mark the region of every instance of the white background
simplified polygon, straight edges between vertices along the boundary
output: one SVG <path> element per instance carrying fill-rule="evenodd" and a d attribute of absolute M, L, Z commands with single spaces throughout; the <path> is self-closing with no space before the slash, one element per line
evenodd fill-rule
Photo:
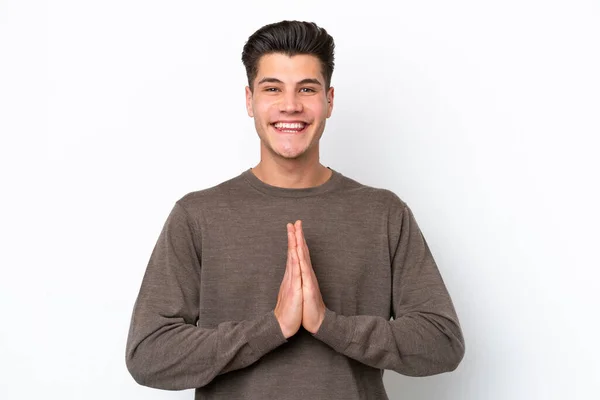
<path fill-rule="evenodd" d="M 139 387 L 125 369 L 124 352 L 130 314 L 151 251 L 173 203 L 186 193 L 209 187 L 234 176 L 259 162 L 259 141 L 244 104 L 245 72 L 239 57 L 249 35 L 264 24 L 285 19 L 311 20 L 326 28 L 336 39 L 335 108 L 322 140 L 321 162 L 363 183 L 393 190 L 411 206 L 437 260 L 460 317 L 468 346 L 464 361 L 455 372 L 427 378 L 407 378 L 388 370 L 384 376 L 390 399 L 512 400 L 600 398 L 599 226 L 600 42 L 600 5 L 598 1 L 404 1 L 386 2 L 264 1 L 224 2 L 123 0 L 87 1 L 0 1 L 0 111 L 2 195 L 2 250 L 0 284 L 0 399 L 192 399 L 193 392 L 167 392 Z"/>

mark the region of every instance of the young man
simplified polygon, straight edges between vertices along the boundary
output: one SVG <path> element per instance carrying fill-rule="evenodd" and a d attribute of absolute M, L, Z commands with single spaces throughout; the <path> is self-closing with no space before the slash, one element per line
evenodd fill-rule
<path fill-rule="evenodd" d="M 330 85 L 333 68 L 334 40 L 325 30 L 311 23 L 285 21 L 265 26 L 252 35 L 244 47 L 242 58 L 247 71 L 246 103 L 249 116 L 253 117 L 261 143 L 261 163 L 214 187 L 186 194 L 175 203 L 152 253 L 133 312 L 126 353 L 127 368 L 139 384 L 166 389 L 196 388 L 196 399 L 388 399 L 381 379 L 384 368 L 415 377 L 455 370 L 464 355 L 464 341 L 454 307 L 430 251 L 408 206 L 391 191 L 363 185 L 319 163 L 319 142 L 334 105 L 334 89 Z"/>

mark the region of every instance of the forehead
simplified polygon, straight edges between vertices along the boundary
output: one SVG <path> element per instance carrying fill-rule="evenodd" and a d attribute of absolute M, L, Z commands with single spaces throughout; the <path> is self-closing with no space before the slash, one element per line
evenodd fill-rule
<path fill-rule="evenodd" d="M 263 78 L 267 77 L 276 78 L 284 82 L 288 81 L 292 82 L 296 82 L 308 78 L 318 79 L 324 85 L 324 77 L 322 73 L 320 60 L 316 56 L 310 55 L 298 55 L 290 56 L 279 53 L 273 53 L 262 56 L 259 61 L 256 79 L 259 81 Z"/>

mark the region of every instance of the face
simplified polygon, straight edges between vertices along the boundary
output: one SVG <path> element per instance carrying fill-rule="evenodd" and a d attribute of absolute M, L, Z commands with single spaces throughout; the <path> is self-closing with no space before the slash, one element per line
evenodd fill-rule
<path fill-rule="evenodd" d="M 319 59 L 311 55 L 296 55 L 291 57 L 278 53 L 261 56 L 258 66 L 258 72 L 253 84 L 253 92 L 246 86 L 246 105 L 249 116 L 254 118 L 256 130 L 261 140 L 261 157 L 270 156 L 275 158 L 296 159 L 312 155 L 318 157 L 318 144 L 325 127 L 326 119 L 330 117 L 333 106 L 334 88 L 326 89 L 324 77 Z"/>

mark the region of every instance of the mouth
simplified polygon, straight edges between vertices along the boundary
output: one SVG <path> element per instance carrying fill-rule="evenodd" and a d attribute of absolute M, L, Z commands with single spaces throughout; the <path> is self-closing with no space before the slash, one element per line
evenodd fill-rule
<path fill-rule="evenodd" d="M 271 126 L 277 131 L 281 133 L 287 133 L 296 134 L 303 133 L 310 124 L 300 121 L 296 121 L 294 122 L 280 122 L 272 123 Z"/>

